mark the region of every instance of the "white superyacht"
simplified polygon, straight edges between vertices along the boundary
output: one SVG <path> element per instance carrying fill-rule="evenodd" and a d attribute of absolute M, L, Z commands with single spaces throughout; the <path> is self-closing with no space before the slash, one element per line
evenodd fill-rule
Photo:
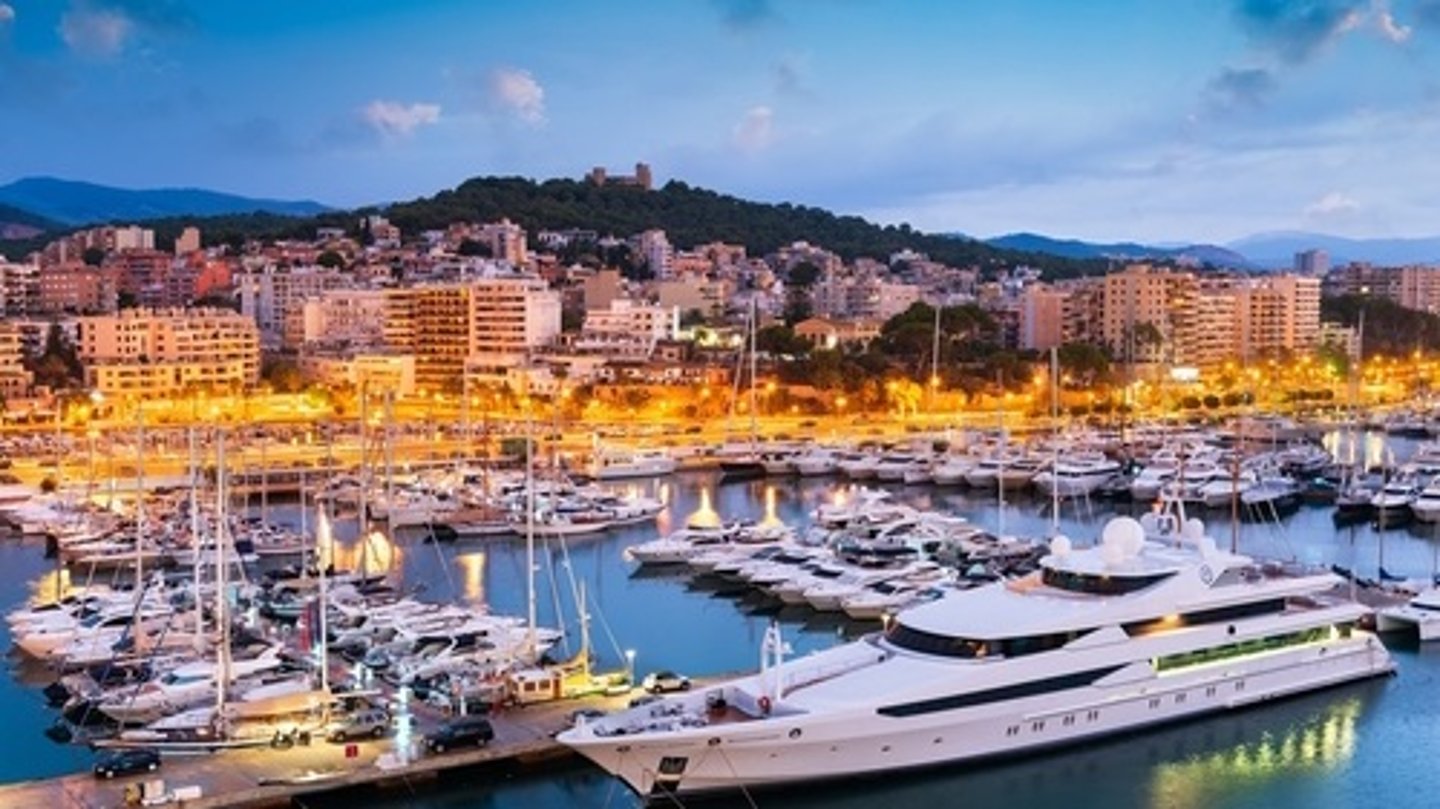
<path fill-rule="evenodd" d="M 778 627 L 766 633 L 761 672 L 592 720 L 558 737 L 647 799 L 866 774 L 1045 748 L 1256 703 L 1393 671 L 1392 660 L 1376 636 L 1355 627 L 1368 609 L 1330 594 L 1341 580 L 1333 574 L 1289 571 L 1218 549 L 1196 519 L 1156 541 L 1132 518 L 1118 518 L 1105 527 L 1100 545 L 1079 550 L 1058 536 L 1035 574 L 970 590 L 958 590 L 890 617 L 885 632 L 798 659 L 784 660 Z"/>

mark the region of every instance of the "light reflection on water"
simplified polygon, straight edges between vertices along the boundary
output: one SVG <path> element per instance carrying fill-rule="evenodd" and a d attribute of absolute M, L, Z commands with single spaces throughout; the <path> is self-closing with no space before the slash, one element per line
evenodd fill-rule
<path fill-rule="evenodd" d="M 1356 725 L 1362 707 L 1360 700 L 1352 697 L 1338 700 L 1326 707 L 1313 718 L 1274 734 L 1267 732 L 1258 739 L 1239 743 L 1230 748 L 1192 755 L 1183 760 L 1157 763 L 1151 781 L 1151 806 L 1172 809 L 1204 809 L 1215 806 L 1229 795 L 1254 789 L 1257 784 L 1282 778 L 1305 775 L 1322 775 L 1349 762 L 1355 753 Z"/>

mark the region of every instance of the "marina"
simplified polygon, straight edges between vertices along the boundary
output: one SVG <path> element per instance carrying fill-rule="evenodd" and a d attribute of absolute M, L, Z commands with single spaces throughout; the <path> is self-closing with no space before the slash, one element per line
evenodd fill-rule
<path fill-rule="evenodd" d="M 976 530 L 991 536 L 1032 537 L 1031 546 L 1017 545 L 1010 564 L 1031 565 L 1058 527 L 1078 545 L 1094 542 L 1114 515 L 1146 516 L 1152 506 L 1017 489 L 1007 496 L 980 488 L 958 489 L 935 483 L 867 483 L 789 474 L 730 483 L 712 471 L 604 483 L 614 497 L 661 502 L 654 524 L 617 527 L 596 535 L 537 531 L 538 570 L 571 572 L 543 585 L 536 610 L 540 625 L 566 629 L 569 642 L 578 641 L 569 574 L 588 588 L 595 634 L 608 636 L 593 646 L 596 671 L 684 671 L 709 685 L 720 672 L 751 672 L 770 631 L 775 630 L 798 659 L 876 630 L 879 618 L 905 606 L 901 597 L 857 621 L 843 611 L 844 598 L 870 586 L 916 580 L 916 586 L 894 588 L 914 595 L 940 579 L 904 555 L 882 561 L 841 554 L 854 569 L 806 563 L 807 585 L 787 592 L 779 580 L 742 586 L 670 564 L 637 561 L 656 539 L 692 527 L 712 523 L 717 529 L 692 528 L 701 548 L 727 530 L 751 534 L 757 546 L 835 526 L 845 515 L 869 509 L 880 523 L 916 513 L 935 539 Z M 494 716 L 495 743 L 473 751 L 426 757 L 414 743 L 446 720 L 445 711 L 411 701 L 391 737 L 358 744 L 352 759 L 346 747 L 320 741 L 203 756 L 168 756 L 159 774 L 170 787 L 199 786 L 207 806 L 259 805 L 364 785 L 386 784 L 443 796 L 458 774 L 433 780 L 434 773 L 490 764 L 469 778 L 484 782 L 496 765 L 513 776 L 537 764 L 565 784 L 578 777 L 571 752 L 553 740 L 572 712 L 587 705 L 624 717 L 627 695 L 502 710 Z M 360 541 L 353 517 L 335 521 L 334 560 L 352 568 L 364 554 L 389 584 L 426 602 L 482 604 L 497 614 L 525 614 L 523 529 L 507 538 L 435 540 L 435 532 L 419 526 Z M 1425 580 L 1433 573 L 1433 553 L 1422 523 L 1398 529 L 1367 522 L 1337 529 L 1329 506 L 1311 505 L 1287 513 L 1280 521 L 1245 522 L 1235 536 L 1243 553 L 1354 572 L 1361 602 L 1387 608 L 1405 604 L 1404 596 L 1368 586 L 1392 579 Z M 24 780 L 15 795 L 66 794 L 105 802 L 126 784 L 95 781 L 90 775 L 60 775 L 87 766 L 88 754 L 65 744 L 7 780 Z M 36 703 L 33 690 L 52 675 L 12 652 L 10 689 L 20 703 Z M 53 570 L 37 541 L 20 539 L 2 549 L 37 581 Z M 704 631 L 704 644 L 679 643 L 648 616 L 659 607 Z M 299 533 L 314 514 L 277 495 L 267 507 L 277 522 Z M 31 753 L 54 716 L 43 707 L 32 714 L 37 737 L 22 743 Z M 972 561 L 958 569 L 981 579 L 1010 569 Z M 1221 511 L 1207 515 L 1228 543 L 1230 533 Z M 332 671 L 339 678 L 367 667 L 346 661 Z M 1403 654 L 1396 659 L 1403 678 L 1407 661 Z M 1396 445 L 1408 457 L 1413 441 Z M 403 699 L 385 688 L 386 700 Z"/>

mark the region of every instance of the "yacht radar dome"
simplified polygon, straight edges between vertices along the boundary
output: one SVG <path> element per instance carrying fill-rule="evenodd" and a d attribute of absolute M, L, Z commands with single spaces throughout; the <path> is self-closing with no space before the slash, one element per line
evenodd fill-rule
<path fill-rule="evenodd" d="M 1062 534 L 1059 534 L 1050 541 L 1049 548 L 1051 554 L 1057 557 L 1062 558 L 1070 554 L 1072 550 L 1072 542 L 1069 537 Z"/>

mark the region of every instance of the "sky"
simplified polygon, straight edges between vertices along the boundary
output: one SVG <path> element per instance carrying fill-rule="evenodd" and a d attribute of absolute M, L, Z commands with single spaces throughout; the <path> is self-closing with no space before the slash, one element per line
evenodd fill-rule
<path fill-rule="evenodd" d="M 656 175 L 756 200 L 806 204 L 927 230 L 987 237 L 1020 230 L 1094 240 L 1221 243 L 1256 233 L 1302 229 L 1360 238 L 1440 234 L 1440 0 L 634 0 L 0 0 L 0 182 L 44 174 L 127 187 L 183 186 L 348 206 L 426 196 L 475 176 L 579 177 L 593 165 L 628 174 L 636 161 L 650 162 Z"/>

